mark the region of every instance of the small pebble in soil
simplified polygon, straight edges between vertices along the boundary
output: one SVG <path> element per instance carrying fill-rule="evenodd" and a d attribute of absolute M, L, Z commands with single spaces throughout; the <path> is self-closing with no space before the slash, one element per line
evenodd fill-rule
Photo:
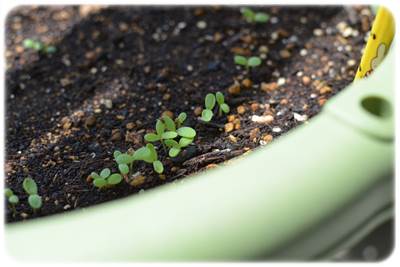
<path fill-rule="evenodd" d="M 280 86 L 284 85 L 286 83 L 286 79 L 282 77 L 280 77 L 277 81 L 277 85 Z"/>
<path fill-rule="evenodd" d="M 313 30 L 313 32 L 314 36 L 318 36 L 318 37 L 323 35 L 323 30 L 319 28 L 317 28 Z"/>
<path fill-rule="evenodd" d="M 228 136 L 228 140 L 232 143 L 237 143 L 237 138 L 231 134 Z"/>
<path fill-rule="evenodd" d="M 238 82 L 236 82 L 228 88 L 228 92 L 233 95 L 235 95 L 239 94 L 241 90 L 240 85 Z"/>
<path fill-rule="evenodd" d="M 225 132 L 228 133 L 232 131 L 233 131 L 234 127 L 234 123 L 230 122 L 229 122 L 225 124 L 224 127 Z"/>
<path fill-rule="evenodd" d="M 247 78 L 242 81 L 242 85 L 246 88 L 251 88 L 252 84 L 253 84 L 251 80 Z"/>
<path fill-rule="evenodd" d="M 271 129 L 273 130 L 272 131 L 276 133 L 279 133 L 283 130 L 279 127 L 275 127 Z"/>
<path fill-rule="evenodd" d="M 238 114 L 244 114 L 246 110 L 244 106 L 242 105 L 241 105 L 237 107 L 237 110 Z"/>
<path fill-rule="evenodd" d="M 273 91 L 278 88 L 278 84 L 275 82 L 268 83 L 262 82 L 261 85 L 261 90 L 266 92 L 270 92 Z"/>
<path fill-rule="evenodd" d="M 252 115 L 251 120 L 256 123 L 266 124 L 271 123 L 274 119 L 275 118 L 271 115 L 257 116 L 259 115 Z"/>
<path fill-rule="evenodd" d="M 312 82 L 311 81 L 310 77 L 306 76 L 303 76 L 302 79 L 302 83 L 307 86 L 308 85 Z"/>
<path fill-rule="evenodd" d="M 302 56 L 306 56 L 308 53 L 306 49 L 301 49 L 300 52 L 301 57 Z"/>
<path fill-rule="evenodd" d="M 308 117 L 306 114 L 302 115 L 297 113 L 293 113 L 293 116 L 295 120 L 302 122 L 306 121 Z"/>
<path fill-rule="evenodd" d="M 198 106 L 196 108 L 195 106 L 194 113 L 195 116 L 200 116 L 202 112 L 203 108 L 202 110 L 202 107 Z"/>
<path fill-rule="evenodd" d="M 197 28 L 201 29 L 205 29 L 207 27 L 207 23 L 204 21 L 198 21 L 196 25 L 197 27 Z"/>
<path fill-rule="evenodd" d="M 96 122 L 96 117 L 93 115 L 91 115 L 87 117 L 85 121 L 85 126 L 88 127 L 94 126 Z"/>

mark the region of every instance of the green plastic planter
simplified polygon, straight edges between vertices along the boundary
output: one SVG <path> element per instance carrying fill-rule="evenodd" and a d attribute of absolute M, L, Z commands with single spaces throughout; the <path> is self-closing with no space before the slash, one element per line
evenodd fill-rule
<path fill-rule="evenodd" d="M 321 113 L 307 123 L 291 131 L 271 144 L 223 167 L 205 172 L 137 195 L 95 206 L 62 214 L 5 226 L 6 246 L 10 255 L 23 260 L 54 261 L 125 261 L 259 260 L 267 259 L 286 260 L 328 259 L 337 251 L 351 245 L 381 222 L 392 216 L 394 152 L 394 100 L 393 96 L 394 54 L 392 50 L 379 68 L 369 77 L 353 84 L 328 102 Z"/>

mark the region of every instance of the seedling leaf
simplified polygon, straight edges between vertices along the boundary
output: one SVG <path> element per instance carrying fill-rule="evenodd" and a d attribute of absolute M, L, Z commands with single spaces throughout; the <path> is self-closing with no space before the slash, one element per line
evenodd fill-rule
<path fill-rule="evenodd" d="M 153 167 L 156 172 L 160 174 L 162 173 L 164 169 L 163 164 L 159 161 L 157 160 L 153 162 Z"/>
<path fill-rule="evenodd" d="M 102 178 L 97 178 L 99 179 L 94 179 L 93 184 L 96 187 L 100 188 L 104 187 L 107 183 L 107 181 L 106 180 Z"/>
<path fill-rule="evenodd" d="M 110 177 L 111 172 L 112 171 L 108 168 L 104 168 L 100 173 L 101 178 L 106 179 L 109 175 Z"/>
<path fill-rule="evenodd" d="M 169 156 L 171 157 L 175 157 L 180 153 L 181 149 L 178 147 L 173 147 L 171 148 L 170 148 L 169 152 Z"/>
<path fill-rule="evenodd" d="M 149 163 L 154 162 L 156 159 L 157 161 L 157 153 L 153 145 L 151 144 L 147 144 L 146 147 L 147 148 L 149 152 L 149 156 L 147 160 L 145 158 L 144 160 Z"/>
<path fill-rule="evenodd" d="M 25 178 L 23 182 L 23 187 L 27 194 L 28 193 L 30 195 L 37 194 L 37 185 L 35 181 L 31 178 Z"/>
<path fill-rule="evenodd" d="M 156 134 L 153 133 L 149 133 L 145 135 L 144 138 L 147 142 L 155 142 L 160 140 L 160 136 Z"/>
<path fill-rule="evenodd" d="M 33 48 L 35 41 L 29 38 L 27 40 L 26 38 L 23 42 L 23 46 L 26 48 Z"/>
<path fill-rule="evenodd" d="M 94 179 L 98 179 L 101 178 L 100 175 L 95 172 L 93 172 L 89 175 Z"/>
<path fill-rule="evenodd" d="M 113 156 L 116 161 L 116 159 L 117 157 L 122 154 L 119 150 L 115 150 L 117 151 L 114 151 Z"/>
<path fill-rule="evenodd" d="M 165 129 L 165 127 L 164 123 L 160 120 L 158 119 L 156 123 L 156 131 L 158 136 L 160 136 L 164 133 Z"/>
<path fill-rule="evenodd" d="M 168 147 L 179 147 L 180 145 L 175 140 L 171 139 L 168 139 L 164 141 L 165 145 Z"/>
<path fill-rule="evenodd" d="M 189 138 L 182 137 L 179 141 L 179 146 L 181 147 L 185 147 L 189 145 L 193 142 L 193 139 Z"/>
<path fill-rule="evenodd" d="M 205 100 L 205 105 L 206 109 L 212 110 L 214 108 L 216 100 L 214 94 L 209 93 L 209 94 L 206 95 Z"/>
<path fill-rule="evenodd" d="M 30 206 L 34 209 L 38 209 L 41 208 L 42 204 L 42 198 L 40 196 L 36 194 L 33 194 L 28 197 L 28 202 Z"/>
<path fill-rule="evenodd" d="M 225 113 L 229 113 L 230 109 L 228 105 L 224 103 L 220 106 L 220 107 L 223 112 Z"/>
<path fill-rule="evenodd" d="M 187 118 L 187 114 L 184 112 L 183 112 L 179 114 L 177 118 L 177 120 L 180 121 L 178 122 L 182 124 L 186 119 Z"/>
<path fill-rule="evenodd" d="M 248 22 L 252 22 L 255 15 L 253 11 L 249 8 L 245 7 L 241 9 L 241 12 Z"/>
<path fill-rule="evenodd" d="M 129 168 L 127 164 L 119 164 L 118 167 L 119 171 L 123 174 L 125 175 L 129 173 Z"/>
<path fill-rule="evenodd" d="M 169 116 L 165 115 L 164 114 L 163 118 L 166 128 L 169 131 L 175 131 L 176 129 L 175 123 L 174 122 Z"/>
<path fill-rule="evenodd" d="M 45 48 L 45 52 L 50 54 L 56 52 L 56 47 L 54 46 L 48 46 L 46 47 Z"/>
<path fill-rule="evenodd" d="M 221 92 L 217 92 L 216 95 L 216 99 L 218 104 L 220 105 L 224 103 L 224 96 Z"/>
<path fill-rule="evenodd" d="M 10 195 L 12 196 L 8 197 L 8 202 L 14 205 L 18 203 L 19 202 L 19 198 L 15 195 Z"/>
<path fill-rule="evenodd" d="M 248 60 L 248 65 L 251 67 L 255 67 L 260 65 L 261 63 L 261 59 L 258 57 L 250 57 Z"/>
<path fill-rule="evenodd" d="M 236 55 L 235 54 L 234 59 L 235 64 L 241 65 L 243 66 L 247 66 L 248 62 L 246 57 L 238 55 Z"/>
<path fill-rule="evenodd" d="M 174 131 L 168 131 L 162 134 L 162 139 L 172 139 L 176 137 L 177 137 L 178 134 Z"/>
<path fill-rule="evenodd" d="M 5 191 L 5 196 L 8 198 L 14 195 L 13 191 L 9 188 L 6 188 Z"/>
<path fill-rule="evenodd" d="M 188 138 L 194 138 L 196 136 L 196 132 L 193 128 L 187 127 L 182 127 L 178 129 L 177 132 L 180 136 Z"/>
<path fill-rule="evenodd" d="M 113 174 L 107 179 L 107 183 L 111 185 L 115 185 L 121 182 L 122 181 L 122 177 L 119 173 L 115 173 Z"/>
<path fill-rule="evenodd" d="M 150 157 L 150 152 L 148 148 L 146 147 L 141 147 L 140 149 L 136 150 L 134 154 L 134 158 L 137 160 L 143 160 Z"/>
<path fill-rule="evenodd" d="M 260 13 L 256 13 L 254 19 L 256 22 L 260 23 L 264 23 L 268 21 L 269 19 L 269 15 L 265 13 L 259 12 Z"/>
<path fill-rule="evenodd" d="M 208 109 L 204 109 L 202 112 L 202 120 L 206 122 L 212 121 L 211 120 L 213 116 L 213 112 L 212 111 Z"/>
<path fill-rule="evenodd" d="M 120 154 L 116 159 L 116 162 L 119 164 L 129 164 L 134 161 L 134 157 L 125 153 L 122 153 L 124 154 Z"/>

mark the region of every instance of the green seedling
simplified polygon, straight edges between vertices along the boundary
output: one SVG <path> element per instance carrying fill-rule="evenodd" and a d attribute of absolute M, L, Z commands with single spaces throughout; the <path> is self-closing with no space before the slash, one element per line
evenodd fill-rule
<path fill-rule="evenodd" d="M 269 19 L 270 16 L 268 14 L 261 12 L 255 12 L 249 8 L 246 7 L 241 9 L 241 12 L 243 16 L 248 23 L 266 23 Z"/>
<path fill-rule="evenodd" d="M 225 103 L 224 96 L 221 92 L 217 92 L 215 95 L 211 93 L 207 94 L 205 100 L 205 109 L 203 109 L 201 119 L 206 122 L 210 122 L 214 115 L 214 114 L 213 110 L 217 103 L 218 107 L 218 113 L 220 117 L 223 113 L 229 113 L 230 109 L 228 105 Z"/>
<path fill-rule="evenodd" d="M 28 200 L 28 202 L 31 208 L 35 211 L 40 208 L 42 207 L 42 199 L 40 195 L 38 195 L 38 190 L 36 182 L 31 178 L 25 178 L 23 182 L 23 188 L 28 195 L 29 195 Z"/>
<path fill-rule="evenodd" d="M 223 113 L 229 113 L 230 109 L 230 108 L 225 102 L 224 96 L 221 92 L 217 92 L 216 95 L 216 100 L 219 107 L 219 116 L 223 115 L 221 114 Z"/>
<path fill-rule="evenodd" d="M 215 107 L 216 99 L 214 94 L 210 93 L 206 95 L 205 100 L 205 109 L 203 109 L 201 119 L 206 122 L 212 121 L 211 120 L 213 116 L 213 108 Z"/>
<path fill-rule="evenodd" d="M 51 45 L 46 45 L 39 41 L 34 40 L 29 38 L 28 38 L 23 41 L 23 46 L 26 48 L 32 49 L 38 52 L 50 54 L 56 52 L 56 47 Z"/>
<path fill-rule="evenodd" d="M 160 141 L 164 146 L 164 141 L 169 139 L 173 139 L 177 137 L 178 135 L 176 132 L 176 126 L 174 121 L 168 116 L 164 115 L 162 118 L 162 120 L 158 119 L 156 123 L 156 132 L 154 133 L 149 133 L 144 136 L 144 139 L 148 142 L 155 142 Z"/>
<path fill-rule="evenodd" d="M 182 150 L 184 148 L 190 145 L 193 141 L 196 134 L 195 130 L 189 127 L 182 127 L 177 130 L 177 131 L 180 137 L 179 142 L 178 142 L 174 140 L 166 140 L 165 144 L 166 144 L 169 149 L 169 156 L 172 157 L 176 157 Z"/>
<path fill-rule="evenodd" d="M 160 141 L 164 147 L 164 149 L 166 145 L 169 149 L 169 153 L 170 157 L 175 157 L 179 154 L 182 149 L 192 143 L 195 136 L 196 136 L 196 132 L 192 127 L 182 126 L 187 117 L 186 113 L 180 113 L 178 117 L 174 121 L 167 116 L 162 117 L 164 122 L 157 120 L 156 127 L 156 133 L 152 133 L 146 134 L 144 138 L 148 142 L 155 142 Z M 180 138 L 179 143 L 175 140 L 173 140 L 179 136 Z"/>
<path fill-rule="evenodd" d="M 110 169 L 108 168 L 104 168 L 100 173 L 100 175 L 95 172 L 93 172 L 92 171 L 91 176 L 93 179 L 93 185 L 98 188 L 102 188 L 108 186 L 110 186 L 118 184 L 122 181 L 122 177 L 121 174 L 117 173 L 112 174 Z"/>
<path fill-rule="evenodd" d="M 259 66 L 262 62 L 260 58 L 258 57 L 251 57 L 247 58 L 243 56 L 239 55 L 235 55 L 234 58 L 234 60 L 235 64 L 245 66 L 247 70 L 251 67 L 252 68 Z"/>
<path fill-rule="evenodd" d="M 119 151 L 114 151 L 114 158 L 118 165 L 119 170 L 124 177 L 128 177 L 133 170 L 133 165 L 134 161 L 144 161 L 153 165 L 153 169 L 158 173 L 162 173 L 164 169 L 162 163 L 158 159 L 158 155 L 153 145 L 148 143 L 145 147 L 142 147 L 137 150 L 131 155 L 127 153 L 122 153 Z"/>
<path fill-rule="evenodd" d="M 179 128 L 182 126 L 187 117 L 187 114 L 184 112 L 182 112 L 182 114 L 181 112 L 175 120 L 176 127 Z"/>
<path fill-rule="evenodd" d="M 15 205 L 19 203 L 19 199 L 13 192 L 10 188 L 6 188 L 5 191 L 5 196 L 7 200 L 10 205 L 14 215 L 16 214 L 16 212 Z"/>

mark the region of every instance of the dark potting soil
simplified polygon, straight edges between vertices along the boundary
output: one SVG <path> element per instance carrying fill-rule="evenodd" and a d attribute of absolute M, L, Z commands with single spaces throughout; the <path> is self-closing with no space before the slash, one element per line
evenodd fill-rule
<path fill-rule="evenodd" d="M 253 7 L 258 11 L 263 11 L 271 15 L 268 23 L 250 24 L 242 18 L 239 7 L 100 7 L 94 6 L 40 7 L 19 7 L 9 14 L 6 24 L 6 88 L 6 184 L 20 199 L 15 215 L 7 204 L 7 222 L 17 221 L 71 210 L 119 198 L 178 179 L 209 168 L 260 146 L 268 146 L 274 139 L 298 125 L 305 123 L 320 111 L 325 101 L 352 82 L 372 18 L 371 11 L 365 7 Z M 184 110 L 188 115 L 187 124 L 197 130 L 196 142 L 175 159 L 169 158 L 160 147 L 159 156 L 165 167 L 163 175 L 156 175 L 149 164 L 139 163 L 134 168 L 139 172 L 130 184 L 124 182 L 114 187 L 102 190 L 96 189 L 87 179 L 88 175 L 105 167 L 115 168 L 112 155 L 114 150 L 137 149 L 145 144 L 143 136 L 154 129 L 155 122 L 163 113 L 175 116 Z M 211 126 L 197 122 L 206 93 L 222 91 L 231 109 L 230 115 L 214 119 Z M 27 197 L 22 188 L 22 181 L 29 176 L 37 182 L 44 206 L 34 214 L 27 203 Z M 24 38 L 33 38 L 56 46 L 57 50 L 54 54 L 42 54 L 22 47 Z M 262 65 L 248 71 L 235 65 L 232 57 L 236 54 L 262 57 Z"/>

